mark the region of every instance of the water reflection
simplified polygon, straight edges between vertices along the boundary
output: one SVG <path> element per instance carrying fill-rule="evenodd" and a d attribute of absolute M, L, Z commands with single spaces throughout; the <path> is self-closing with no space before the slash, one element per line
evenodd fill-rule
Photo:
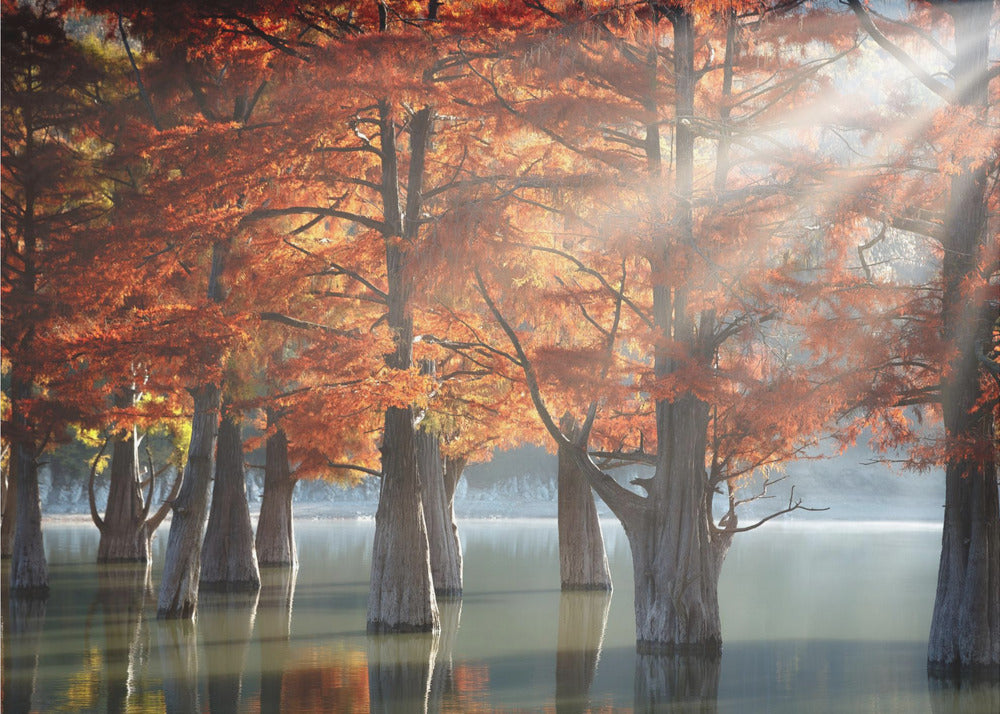
<path fill-rule="evenodd" d="M 559 619 L 556 655 L 556 712 L 580 713 L 589 710 L 590 694 L 603 642 L 612 594 L 608 591 L 568 591 L 561 594 L 559 604 Z"/>
<path fill-rule="evenodd" d="M 200 711 L 199 681 L 198 674 L 198 652 L 195 622 L 191 620 L 175 620 L 157 620 L 155 627 L 158 633 L 159 647 L 163 670 L 163 691 L 165 703 L 165 709 L 168 714 Z"/>
<path fill-rule="evenodd" d="M 721 657 L 692 654 L 662 654 L 636 653 L 634 708 L 636 713 L 669 711 L 686 712 L 697 712 L 701 714 L 714 714 L 718 709 L 718 697 Z"/>
<path fill-rule="evenodd" d="M 291 620 L 295 588 L 298 572 L 298 567 L 264 567 L 260 569 L 261 585 L 259 596 L 257 627 L 257 638 L 260 643 L 260 699 L 261 711 L 282 711 L 282 691 L 285 665 L 290 659 Z"/>
<path fill-rule="evenodd" d="M 439 645 L 440 633 L 417 633 L 409 634 L 372 635 L 368 637 L 368 673 L 370 710 L 381 714 L 427 712 L 431 674 Z"/>
<path fill-rule="evenodd" d="M 233 591 L 229 592 L 203 592 L 199 595 L 197 623 L 206 651 L 206 668 L 209 711 L 213 714 L 227 714 L 241 710 L 242 681 L 258 603 L 258 592 Z"/>
<path fill-rule="evenodd" d="M 104 635 L 104 661 L 102 669 L 107 696 L 106 712 L 113 714 L 129 711 L 132 694 L 142 688 L 141 663 L 148 661 L 149 641 L 144 632 L 143 610 L 152 592 L 150 568 L 148 563 L 98 564 L 98 587 L 94 597 L 93 608 L 101 612 Z M 135 699 L 143 699 L 141 691 Z"/>
<path fill-rule="evenodd" d="M 950 714 L 956 712 L 1000 712 L 1000 681 L 995 672 L 961 679 L 932 675 L 928 677 L 931 708 L 932 714 Z"/>
<path fill-rule="evenodd" d="M 3 623 L 3 648 L 2 711 L 14 714 L 31 711 L 39 663 L 42 636 L 48 604 L 44 598 L 11 597 L 8 590 L 4 594 L 9 606 L 8 614 Z"/>
<path fill-rule="evenodd" d="M 462 600 L 458 598 L 439 598 L 438 602 L 441 624 L 437 655 L 433 665 L 428 702 L 430 711 L 441 711 L 446 701 L 452 701 L 459 696 L 453 657 L 453 652 L 458 632 L 462 609 Z"/>

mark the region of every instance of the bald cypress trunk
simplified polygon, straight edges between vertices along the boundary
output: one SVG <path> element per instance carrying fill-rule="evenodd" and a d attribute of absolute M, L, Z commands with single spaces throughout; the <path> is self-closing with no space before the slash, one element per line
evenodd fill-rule
<path fill-rule="evenodd" d="M 612 582 L 602 534 L 593 494 L 589 483 L 571 454 L 566 447 L 561 447 L 558 454 L 558 525 L 561 586 L 563 590 L 612 590 Z M 572 425 L 564 420 L 564 431 L 573 433 Z"/>
<path fill-rule="evenodd" d="M 12 449 L 8 462 L 8 469 L 5 479 L 3 499 L 2 520 L 0 520 L 0 558 L 9 560 L 13 551 L 13 537 L 15 528 L 16 516 L 17 486 L 18 478 L 16 465 L 17 461 L 14 457 Z"/>
<path fill-rule="evenodd" d="M 110 484 L 105 515 L 98 525 L 101 533 L 97 558 L 98 562 L 148 562 L 150 558 L 148 537 L 144 527 L 146 514 L 143 498 L 140 489 L 140 478 L 138 464 L 138 436 L 134 427 L 131 431 L 122 430 L 112 437 Z"/>
<path fill-rule="evenodd" d="M 229 591 L 257 591 L 260 586 L 260 580 L 246 490 L 243 449 L 240 425 L 233 415 L 225 414 L 219 427 L 215 468 L 215 481 L 212 493 L 211 508 L 202 551 L 200 586 L 205 589 Z"/>
<path fill-rule="evenodd" d="M 415 442 L 421 486 L 421 494 L 428 536 L 432 577 L 436 596 L 459 596 L 462 592 L 462 554 L 453 512 L 453 495 L 449 498 L 445 482 L 445 464 L 440 452 L 439 436 L 422 428 L 415 435 Z"/>
<path fill-rule="evenodd" d="M 1000 676 L 1000 506 L 998 500 L 996 433 L 992 408 L 981 401 L 983 394 L 978 363 L 983 345 L 991 345 L 990 331 L 996 315 L 985 300 L 980 305 L 969 300 L 963 289 L 965 281 L 977 272 L 979 250 L 987 240 L 987 168 L 968 166 L 952 178 L 945 228 L 943 267 L 943 328 L 945 340 L 954 348 L 954 356 L 942 383 L 944 425 L 950 446 L 960 449 L 969 443 L 987 446 L 989 453 L 975 459 L 959 454 L 950 456 L 946 466 L 946 499 L 939 574 L 927 656 L 932 672 L 958 674 L 984 670 Z M 949 4 L 948 11 L 955 21 L 956 61 L 953 72 L 957 86 L 963 89 L 955 102 L 983 115 L 988 101 L 989 29 L 993 4 L 988 0 Z"/>
<path fill-rule="evenodd" d="M 181 489 L 172 506 L 172 517 L 158 601 L 158 617 L 162 619 L 192 619 L 196 608 L 200 575 L 203 534 L 208 508 L 208 493 L 212 478 L 214 455 L 219 419 L 220 397 L 218 388 L 213 385 L 205 385 L 194 392 L 194 412 L 190 444 Z"/>
<path fill-rule="evenodd" d="M 293 506 L 292 500 L 296 481 L 290 472 L 288 457 L 288 442 L 284 430 L 279 429 L 266 440 L 264 487 L 255 539 L 255 545 L 259 566 L 292 566 L 298 563 L 294 535 Z"/>

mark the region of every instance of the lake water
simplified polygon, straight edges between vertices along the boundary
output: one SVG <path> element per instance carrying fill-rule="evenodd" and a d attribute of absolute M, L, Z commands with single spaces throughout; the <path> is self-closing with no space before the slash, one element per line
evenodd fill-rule
<path fill-rule="evenodd" d="M 5 583 L 3 615 L 3 711 L 352 712 L 389 711 L 489 711 L 907 712 L 1000 712 L 1000 684 L 992 682 L 958 688 L 927 680 L 925 654 L 941 529 L 929 524 L 791 523 L 738 536 L 724 567 L 720 590 L 725 645 L 721 662 L 635 654 L 631 570 L 627 542 L 616 522 L 603 521 L 615 585 L 613 595 L 559 592 L 556 523 L 540 520 L 461 521 L 465 568 L 465 597 L 441 603 L 443 626 L 440 635 L 366 636 L 365 615 L 373 521 L 300 521 L 296 523 L 300 560 L 298 572 L 265 569 L 260 597 L 202 594 L 196 623 L 157 622 L 155 599 L 166 536 L 156 539 L 150 589 L 141 568 L 96 566 L 97 532 L 91 525 L 45 524 L 51 593 L 44 605 L 9 602 Z"/>

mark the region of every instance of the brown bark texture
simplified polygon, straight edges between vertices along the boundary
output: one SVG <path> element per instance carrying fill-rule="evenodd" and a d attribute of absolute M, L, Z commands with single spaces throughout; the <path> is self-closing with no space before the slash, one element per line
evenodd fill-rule
<path fill-rule="evenodd" d="M 560 447 L 558 455 L 558 490 L 557 511 L 561 588 L 565 590 L 612 590 L 611 575 L 593 493 L 590 485 L 568 448 Z"/>
<path fill-rule="evenodd" d="M 279 428 L 266 442 L 264 486 L 255 540 L 255 544 L 259 566 L 293 566 L 298 563 L 294 535 L 292 499 L 296 482 L 290 472 L 288 457 L 288 443 L 286 433 Z"/>
<path fill-rule="evenodd" d="M 149 543 L 145 527 L 146 512 L 144 508 L 144 500 L 141 492 L 138 459 L 138 442 L 136 431 L 121 431 L 112 437 L 109 493 L 104 517 L 99 524 L 100 536 L 97 562 L 148 562 L 150 558 Z"/>
<path fill-rule="evenodd" d="M 431 569 L 435 592 L 438 597 L 461 595 L 463 586 L 463 568 L 461 548 L 456 523 L 454 519 L 453 498 L 449 499 L 445 481 L 445 464 L 440 452 L 440 442 L 437 434 L 421 429 L 415 433 L 415 443 L 418 471 L 429 545 Z"/>
<path fill-rule="evenodd" d="M 221 421 L 218 432 L 214 482 L 209 518 L 202 549 L 200 588 L 227 591 L 257 591 L 261 585 L 254 543 L 254 538 L 246 492 L 243 447 L 240 424 L 232 414 L 226 414 Z"/>
<path fill-rule="evenodd" d="M 208 494 L 211 483 L 215 448 L 219 420 L 220 392 L 215 385 L 206 384 L 194 391 L 194 411 L 189 449 L 181 489 L 172 506 L 172 516 L 157 607 L 159 619 L 191 619 L 196 608 L 200 575 L 202 542 L 208 506 Z"/>
<path fill-rule="evenodd" d="M 13 550 L 13 539 L 15 527 L 17 508 L 16 510 L 18 474 L 16 466 L 17 462 L 12 451 L 8 463 L 8 471 L 5 484 L 2 517 L 0 521 L 0 558 L 7 559 L 11 558 Z"/>
<path fill-rule="evenodd" d="M 943 266 L 944 291 L 942 304 L 944 337 L 954 349 L 954 357 L 945 374 L 942 385 L 944 425 L 950 444 L 994 444 L 988 459 L 953 455 L 946 464 L 946 495 L 941 557 L 928 649 L 928 663 L 933 673 L 974 674 L 984 671 L 1000 677 L 1000 517 L 995 424 L 991 407 L 983 405 L 978 360 L 983 346 L 991 344 L 990 333 L 996 309 L 969 300 L 963 293 L 963 282 L 976 272 L 979 249 L 989 240 L 987 210 L 987 176 L 985 167 L 967 166 L 952 178 L 945 228 Z M 988 100 L 989 35 L 992 5 L 988 0 L 951 4 L 948 9 L 955 21 L 956 57 L 953 72 L 959 92 L 956 103 L 985 113 Z"/>

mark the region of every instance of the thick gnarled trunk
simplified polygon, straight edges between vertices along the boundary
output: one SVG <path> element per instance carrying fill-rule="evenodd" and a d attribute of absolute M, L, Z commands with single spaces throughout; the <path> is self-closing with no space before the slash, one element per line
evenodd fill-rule
<path fill-rule="evenodd" d="M 243 448 L 240 425 L 230 413 L 222 418 L 218 433 L 215 478 L 210 513 L 202 550 L 200 587 L 218 591 L 257 591 L 261 585 L 254 544 L 253 531 L 246 494 Z"/>
<path fill-rule="evenodd" d="M 291 476 L 288 459 L 288 445 L 286 433 L 280 428 L 266 440 L 264 487 L 255 539 L 255 544 L 259 566 L 293 566 L 298 563 L 294 538 L 292 501 L 296 480 Z"/>
<path fill-rule="evenodd" d="M 195 390 L 191 437 L 181 490 L 172 506 L 172 517 L 157 607 L 158 617 L 162 619 L 191 619 L 196 609 L 201 563 L 202 539 L 208 507 L 208 494 L 212 476 L 216 440 L 219 421 L 220 393 L 216 386 L 208 384 Z"/>
<path fill-rule="evenodd" d="M 589 483 L 567 447 L 560 447 L 558 455 L 558 530 L 561 586 L 563 590 L 612 590 L 611 575 L 593 494 Z"/>
<path fill-rule="evenodd" d="M 453 489 L 450 498 L 445 480 L 445 464 L 441 455 L 439 436 L 422 428 L 415 435 L 415 444 L 421 488 L 421 492 L 428 538 L 432 576 L 436 596 L 461 596 L 463 586 L 462 555 L 453 509 Z"/>

